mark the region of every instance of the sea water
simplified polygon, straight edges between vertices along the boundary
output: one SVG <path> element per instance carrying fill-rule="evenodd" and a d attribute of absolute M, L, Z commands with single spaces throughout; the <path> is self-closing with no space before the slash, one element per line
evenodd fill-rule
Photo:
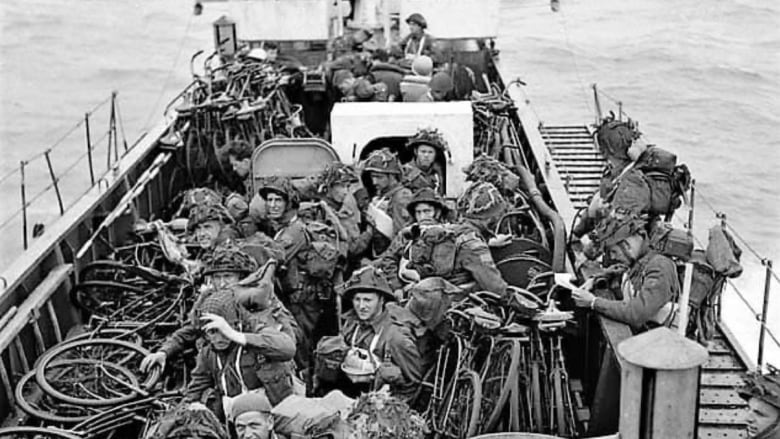
<path fill-rule="evenodd" d="M 594 122 L 592 83 L 623 104 L 623 110 L 640 123 L 640 129 L 649 141 L 674 151 L 693 171 L 699 196 L 696 201 L 696 233 L 706 239 L 706 230 L 715 220 L 713 211 L 722 212 L 744 240 L 746 273 L 735 283 L 754 308 L 760 311 L 764 280 L 762 266 L 751 250 L 763 258 L 776 259 L 780 254 L 780 210 L 777 193 L 780 182 L 780 53 L 780 3 L 762 0 L 682 0 L 560 1 L 560 10 L 553 13 L 547 0 L 503 0 L 498 42 L 503 73 L 522 79 L 540 120 L 549 124 L 581 124 Z M 212 22 L 220 11 L 216 4 L 207 4 L 203 16 L 193 16 L 191 0 L 78 0 L 28 0 L 0 3 L 0 225 L 20 206 L 18 163 L 62 139 L 50 154 L 55 174 L 73 166 L 74 171 L 60 181 L 65 206 L 73 202 L 90 181 L 86 159 L 75 161 L 86 152 L 83 123 L 84 113 L 117 91 L 122 124 L 117 127 L 121 153 L 123 137 L 130 145 L 143 130 L 160 121 L 163 107 L 190 81 L 189 58 L 198 49 L 212 50 Z M 725 295 L 726 320 L 736 329 L 748 352 L 755 355 L 756 326 L 753 316 L 735 294 Z M 105 136 L 108 126 L 108 105 L 101 106 L 90 116 L 94 169 L 105 169 L 108 161 Z M 26 165 L 26 189 L 28 200 L 51 184 L 46 163 L 41 156 Z M 21 222 L 12 220 L 1 232 L 0 268 L 14 259 L 21 245 Z M 50 222 L 58 213 L 57 199 L 52 195 L 43 195 L 30 207 L 30 224 Z M 780 333 L 780 299 L 771 301 L 769 323 Z M 771 359 L 780 366 L 780 351 L 770 350 Z M 772 282 L 773 297 L 780 295 L 780 283 Z M 605 97 L 601 105 L 616 107 Z"/>

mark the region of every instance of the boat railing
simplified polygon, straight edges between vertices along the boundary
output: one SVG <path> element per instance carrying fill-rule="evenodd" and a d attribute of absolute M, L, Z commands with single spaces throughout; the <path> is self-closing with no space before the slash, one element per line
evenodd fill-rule
<path fill-rule="evenodd" d="M 744 269 L 740 277 L 733 279 L 728 278 L 717 309 L 719 320 L 727 325 L 721 327 L 734 344 L 735 349 L 747 367 L 763 371 L 768 358 L 780 363 L 780 340 L 775 332 L 778 328 L 771 328 L 768 324 L 779 320 L 769 318 L 769 311 L 772 306 L 770 292 L 780 286 L 780 277 L 774 268 L 772 259 L 764 256 L 727 220 L 727 213 L 713 204 L 712 199 L 693 181 L 688 203 L 690 209 L 678 209 L 672 221 L 676 224 L 691 228 L 696 245 L 701 248 L 706 248 L 707 237 L 705 233 L 708 227 L 696 227 L 706 221 L 719 222 L 744 250 L 740 262 Z M 602 105 L 606 102 L 616 107 L 615 115 L 618 120 L 625 120 L 629 118 L 621 101 L 611 96 L 593 84 L 593 88 L 597 125 L 601 120 L 604 113 Z M 758 343 L 746 352 L 740 345 L 749 346 L 754 339 Z M 698 211 L 703 206 L 708 213 L 703 217 Z M 747 324 L 752 321 L 756 322 L 752 325 Z"/>
<path fill-rule="evenodd" d="M 6 229 L 21 226 L 21 251 L 28 248 L 30 241 L 44 232 L 47 221 L 36 222 L 31 231 L 29 226 L 33 217 L 52 219 L 53 215 L 61 216 L 96 185 L 100 185 L 105 181 L 104 177 L 136 144 L 128 145 L 123 128 L 117 92 L 112 91 L 111 95 L 86 112 L 83 117 L 50 146 L 20 161 L 18 166 L 0 177 L 0 187 L 11 183 L 15 177 L 19 183 L 20 200 L 17 208 L 0 217 L 0 232 L 7 236 Z M 76 143 L 84 141 L 85 146 L 82 153 L 72 160 Z M 105 168 L 99 165 L 98 149 L 105 145 Z M 32 192 L 34 188 L 43 183 L 42 189 Z M 54 169 L 61 163 L 65 164 L 64 169 Z M 106 125 L 107 129 L 103 131 L 95 128 Z M 55 200 L 57 206 L 56 210 L 51 208 Z M 6 254 L 17 254 L 7 249 Z M 106 114 L 99 113 L 100 110 L 107 110 Z M 88 181 L 84 178 L 88 171 Z M 10 207 L 8 201 L 5 206 Z"/>

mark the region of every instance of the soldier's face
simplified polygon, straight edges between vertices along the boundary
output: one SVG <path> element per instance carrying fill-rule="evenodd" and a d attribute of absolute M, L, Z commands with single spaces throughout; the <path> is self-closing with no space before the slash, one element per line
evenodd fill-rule
<path fill-rule="evenodd" d="M 215 245 L 222 227 L 220 222 L 214 220 L 210 220 L 202 223 L 197 226 L 196 225 L 195 234 L 196 241 L 201 248 L 208 249 L 213 248 Z"/>
<path fill-rule="evenodd" d="M 369 321 L 381 313 L 382 305 L 382 301 L 377 293 L 371 292 L 365 293 L 356 293 L 353 299 L 353 307 L 355 310 L 359 320 L 364 321 Z"/>
<path fill-rule="evenodd" d="M 410 22 L 408 23 L 410 31 L 410 32 L 417 35 L 421 34 L 423 30 L 421 26 L 415 22 Z"/>
<path fill-rule="evenodd" d="M 436 155 L 436 150 L 434 147 L 427 145 L 421 145 L 417 147 L 416 156 L 416 161 L 418 165 L 424 168 L 428 168 L 434 163 Z"/>
<path fill-rule="evenodd" d="M 238 439 L 270 439 L 273 422 L 271 416 L 257 411 L 242 413 L 242 414 L 235 418 L 234 423 Z"/>
<path fill-rule="evenodd" d="M 287 204 L 284 198 L 278 194 L 274 193 L 268 193 L 265 200 L 266 202 L 268 217 L 271 219 L 278 219 L 282 217 L 286 210 Z"/>
<path fill-rule="evenodd" d="M 249 175 L 250 169 L 250 161 L 248 158 L 240 160 L 233 156 L 229 156 L 229 160 L 232 168 L 235 173 L 240 177 L 245 179 Z"/>
<path fill-rule="evenodd" d="M 371 172 L 371 180 L 377 191 L 377 192 L 382 193 L 389 189 L 394 181 L 391 175 L 382 173 Z"/>
<path fill-rule="evenodd" d="M 332 185 L 329 189 L 328 195 L 331 199 L 337 203 L 342 203 L 346 197 L 348 193 L 348 188 L 343 184 L 337 183 Z"/>
<path fill-rule="evenodd" d="M 758 434 L 763 433 L 775 423 L 780 417 L 780 410 L 777 408 L 757 398 L 751 398 L 748 404 L 748 412 L 745 421 L 747 425 L 747 429 L 748 437 L 752 438 L 757 436 Z"/>
<path fill-rule="evenodd" d="M 638 258 L 643 240 L 640 236 L 631 236 L 616 244 L 608 248 L 609 259 L 614 263 L 618 263 L 631 266 L 636 259 Z"/>
<path fill-rule="evenodd" d="M 210 275 L 210 284 L 217 289 L 221 289 L 233 284 L 237 283 L 240 278 L 240 274 L 233 272 L 218 272 Z"/>
<path fill-rule="evenodd" d="M 418 203 L 414 209 L 415 219 L 418 223 L 427 222 L 431 222 L 437 220 L 437 209 L 433 206 L 429 204 L 425 203 Z"/>
<path fill-rule="evenodd" d="M 229 348 L 230 344 L 230 340 L 225 337 L 218 329 L 213 328 L 205 331 L 205 337 L 212 346 L 214 350 L 219 351 L 223 351 Z"/>

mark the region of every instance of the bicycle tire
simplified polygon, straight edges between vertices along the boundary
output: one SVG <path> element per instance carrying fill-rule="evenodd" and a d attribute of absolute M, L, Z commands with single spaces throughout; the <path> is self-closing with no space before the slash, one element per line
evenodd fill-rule
<path fill-rule="evenodd" d="M 121 347 L 135 352 L 143 358 L 151 353 L 142 347 L 126 341 L 110 339 L 89 339 L 72 342 L 68 342 L 57 345 L 42 355 L 35 375 L 37 383 L 46 394 L 56 399 L 73 404 L 80 404 L 91 407 L 100 407 L 125 403 L 142 395 L 137 390 L 131 393 L 113 398 L 109 398 L 98 400 L 72 397 L 57 390 L 48 381 L 46 375 L 46 371 L 50 362 L 63 353 L 71 349 L 87 346 L 96 345 L 105 345 Z M 140 386 L 144 388 L 151 388 L 158 380 L 160 376 L 160 372 L 159 368 L 155 368 L 146 380 Z"/>
<path fill-rule="evenodd" d="M 533 415 L 534 431 L 542 431 L 544 424 L 541 389 L 541 381 L 540 370 L 538 362 L 532 360 L 531 373 L 531 392 L 533 409 L 532 411 Z"/>
<path fill-rule="evenodd" d="M 496 349 L 496 362 L 501 359 L 501 350 L 506 346 L 511 346 L 508 374 L 502 384 L 498 399 L 496 401 L 485 423 L 481 423 L 482 427 L 479 434 L 492 432 L 500 419 L 511 392 L 515 391 L 519 391 L 519 372 L 521 347 L 518 340 L 508 339 L 509 343 L 502 343 L 502 346 Z M 490 378 L 484 374 L 482 384 L 483 394 L 487 397 L 488 387 L 486 381 Z"/>
<path fill-rule="evenodd" d="M 557 435 L 561 436 L 566 434 L 567 430 L 565 415 L 565 409 L 563 401 L 563 388 L 560 373 L 558 370 L 553 370 L 553 387 L 555 406 L 555 414 Z"/>
<path fill-rule="evenodd" d="M 95 415 L 95 413 L 81 416 L 75 416 L 69 417 L 53 414 L 35 406 L 28 401 L 24 394 L 24 388 L 27 383 L 32 380 L 40 389 L 40 387 L 34 379 L 36 370 L 33 369 L 28 372 L 18 381 L 14 391 L 15 399 L 18 407 L 26 414 L 37 419 L 59 424 L 75 424 L 83 421 Z M 53 367 L 58 367 L 65 364 L 71 364 L 74 360 L 57 360 L 50 365 Z"/>
<path fill-rule="evenodd" d="M 64 439 L 84 439 L 79 436 L 67 431 L 51 429 L 52 428 L 36 427 L 23 426 L 21 427 L 14 427 L 0 428 L 0 438 L 16 438 L 21 437 L 18 435 L 23 435 L 22 437 L 38 438 L 41 434 L 45 437 Z"/>
<path fill-rule="evenodd" d="M 451 401 L 445 412 L 446 414 L 445 421 L 451 416 L 455 415 L 457 425 L 454 432 L 450 433 L 445 427 L 442 431 L 437 432 L 436 436 L 440 438 L 457 439 L 464 439 L 472 437 L 476 435 L 479 425 L 482 397 L 481 381 L 478 374 L 474 371 L 470 369 L 463 369 L 450 388 L 452 395 Z M 469 395 L 465 395 L 461 398 L 460 392 L 470 387 L 472 389 Z M 461 411 L 460 402 L 466 402 L 465 409 Z"/>

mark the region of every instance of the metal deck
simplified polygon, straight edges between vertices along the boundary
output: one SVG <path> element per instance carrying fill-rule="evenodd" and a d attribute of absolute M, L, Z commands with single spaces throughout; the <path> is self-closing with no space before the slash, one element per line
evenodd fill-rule
<path fill-rule="evenodd" d="M 718 438 L 727 439 L 747 437 L 743 420 L 747 404 L 738 395 L 734 388 L 743 384 L 742 374 L 748 369 L 734 347 L 720 329 L 709 348 L 710 358 L 702 369 L 700 381 L 699 418 L 698 438 Z M 539 129 L 553 162 L 564 183 L 570 199 L 576 210 L 586 206 L 589 198 L 598 188 L 604 164 L 604 158 L 595 145 L 592 134 L 586 126 L 567 125 L 569 126 L 543 126 Z"/>

